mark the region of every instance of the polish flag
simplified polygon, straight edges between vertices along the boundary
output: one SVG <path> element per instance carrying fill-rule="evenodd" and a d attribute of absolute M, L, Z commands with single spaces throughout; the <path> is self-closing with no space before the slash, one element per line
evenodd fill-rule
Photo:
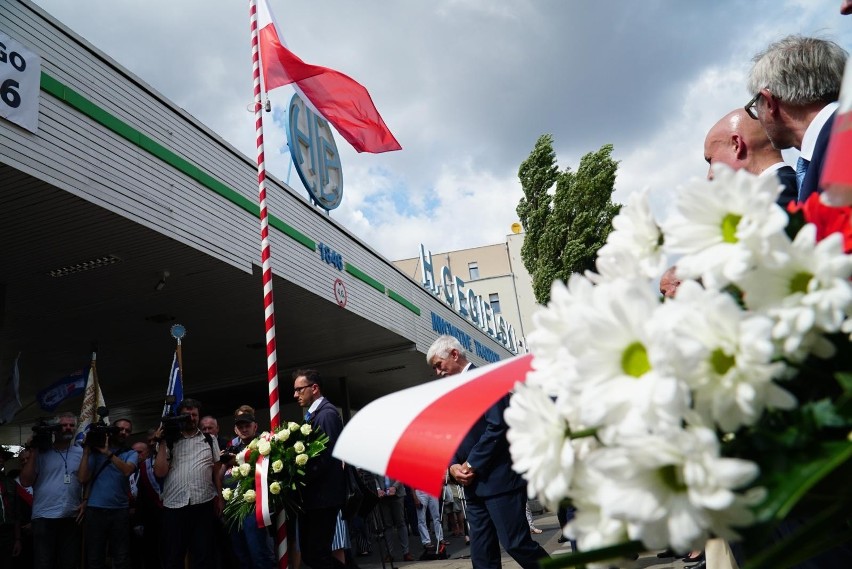
<path fill-rule="evenodd" d="M 435 496 L 440 496 L 444 474 L 455 452 L 468 432 L 485 411 L 511 390 L 517 382 L 524 382 L 531 368 L 532 354 L 525 354 L 487 366 L 433 381 L 391 394 L 374 401 L 354 415 L 342 432 L 333 450 L 333 455 L 340 460 L 374 473 L 388 476 Z"/>
<path fill-rule="evenodd" d="M 402 149 L 400 145 L 389 130 L 375 107 L 367 90 L 353 79 L 335 70 L 305 63 L 288 49 L 267 0 L 258 0 L 257 9 L 260 53 L 265 89 L 268 91 L 281 86 L 292 84 L 301 97 L 324 118 L 359 152 L 378 153 Z"/>
<path fill-rule="evenodd" d="M 852 205 L 852 152 L 852 59 L 846 64 L 840 95 L 840 99 L 832 129 L 821 176 L 820 185 L 824 189 L 823 198 L 826 203 L 833 206 L 847 206 Z"/>

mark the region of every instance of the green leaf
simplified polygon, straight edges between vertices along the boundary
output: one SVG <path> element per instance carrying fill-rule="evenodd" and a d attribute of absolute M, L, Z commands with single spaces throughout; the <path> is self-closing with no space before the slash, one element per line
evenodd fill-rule
<path fill-rule="evenodd" d="M 557 569 L 565 567 L 574 567 L 591 563 L 632 556 L 646 550 L 641 542 L 637 541 L 631 541 L 615 545 L 593 550 L 554 556 L 540 561 L 541 569 Z"/>

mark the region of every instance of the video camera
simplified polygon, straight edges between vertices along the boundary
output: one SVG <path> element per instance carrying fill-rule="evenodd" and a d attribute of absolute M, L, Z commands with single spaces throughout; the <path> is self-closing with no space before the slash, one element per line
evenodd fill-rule
<path fill-rule="evenodd" d="M 32 427 L 33 435 L 30 446 L 40 451 L 45 451 L 50 449 L 54 441 L 54 434 L 61 432 L 61 426 L 58 422 L 41 419 L 38 424 Z"/>
<path fill-rule="evenodd" d="M 163 433 L 163 438 L 170 447 L 177 439 L 179 439 L 186 422 L 190 419 L 190 414 L 180 414 L 182 415 L 168 416 L 164 416 L 161 418 Z"/>
<path fill-rule="evenodd" d="M 220 457 L 220 462 L 224 464 L 229 464 L 235 459 L 237 454 L 240 452 L 240 447 L 236 445 L 230 445 L 224 449 Z"/>
<path fill-rule="evenodd" d="M 107 437 L 113 437 L 119 433 L 118 427 L 109 425 L 105 422 L 105 418 L 110 414 L 106 407 L 99 407 L 97 411 L 99 418 L 97 422 L 91 424 L 88 428 L 85 440 L 85 444 L 91 448 L 103 448 L 107 446 Z"/>

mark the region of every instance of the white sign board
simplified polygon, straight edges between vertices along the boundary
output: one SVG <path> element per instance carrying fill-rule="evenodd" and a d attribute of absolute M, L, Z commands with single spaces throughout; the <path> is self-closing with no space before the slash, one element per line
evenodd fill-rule
<path fill-rule="evenodd" d="M 37 131 L 40 88 L 40 72 L 41 58 L 19 42 L 0 31 L 0 116 L 34 133 Z"/>

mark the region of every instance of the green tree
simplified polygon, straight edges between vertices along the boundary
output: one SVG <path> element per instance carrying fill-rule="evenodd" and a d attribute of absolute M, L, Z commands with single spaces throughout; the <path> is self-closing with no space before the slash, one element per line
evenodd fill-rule
<path fill-rule="evenodd" d="M 572 273 L 593 270 L 597 252 L 604 243 L 612 228 L 612 220 L 621 208 L 620 204 L 613 203 L 612 198 L 618 162 L 611 158 L 613 146 L 608 144 L 582 158 L 576 173 L 568 169 L 557 174 L 556 186 L 552 201 L 547 204 L 546 212 L 537 209 L 536 214 L 544 216 L 544 221 L 536 217 L 535 257 L 522 257 L 526 266 L 532 277 L 534 293 L 538 302 L 544 304 L 548 302 L 552 283 L 558 278 L 566 282 Z M 537 144 L 530 157 L 521 167 L 521 172 L 539 149 Z M 517 208 L 520 216 L 524 198 Z M 525 180 L 519 171 L 523 186 Z M 552 138 L 548 137 L 547 142 L 552 144 Z"/>
<path fill-rule="evenodd" d="M 553 141 L 552 135 L 546 133 L 538 139 L 529 157 L 520 165 L 518 174 L 524 194 L 515 210 L 525 231 L 524 242 L 521 249 L 521 257 L 530 274 L 534 275 L 534 267 L 538 266 L 540 256 L 539 247 L 550 214 L 552 198 L 549 192 L 556 182 L 559 176 L 555 152 L 552 145 Z"/>

